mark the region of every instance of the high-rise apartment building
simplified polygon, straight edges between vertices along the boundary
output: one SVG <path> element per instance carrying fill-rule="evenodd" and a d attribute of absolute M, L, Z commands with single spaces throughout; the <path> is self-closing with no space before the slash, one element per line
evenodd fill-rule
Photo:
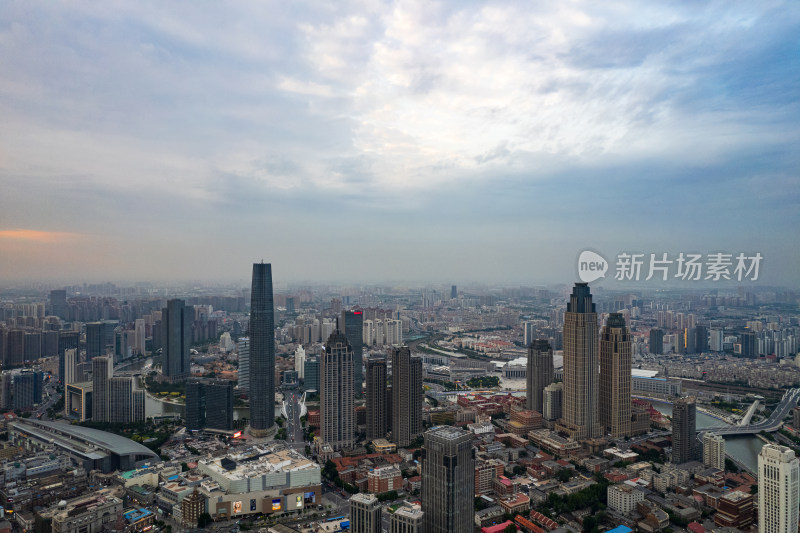
<path fill-rule="evenodd" d="M 374 494 L 359 493 L 352 496 L 349 501 L 350 505 L 351 529 L 352 533 L 382 533 L 382 522 L 381 518 L 382 508 L 382 504 Z"/>
<path fill-rule="evenodd" d="M 694 342 L 695 346 L 696 353 L 705 353 L 709 351 L 709 331 L 707 326 L 701 325 L 697 325 L 693 328 L 695 340 Z"/>
<path fill-rule="evenodd" d="M 696 401 L 694 397 L 683 397 L 678 399 L 673 403 L 672 416 L 672 463 L 679 464 L 694 460 L 697 456 L 696 451 Z"/>
<path fill-rule="evenodd" d="M 340 329 L 349 342 L 353 352 L 354 378 L 354 392 L 358 395 L 362 394 L 363 384 L 364 379 L 363 372 L 363 312 L 359 310 L 353 311 L 342 311 Z"/>
<path fill-rule="evenodd" d="M 302 345 L 298 345 L 295 353 L 295 357 L 294 366 L 300 380 L 304 379 L 304 369 L 306 357 L 305 351 Z"/>
<path fill-rule="evenodd" d="M 253 264 L 251 291 L 251 305 L 249 329 L 250 345 L 250 432 L 255 436 L 265 436 L 274 430 L 275 376 L 275 346 L 273 290 L 271 264 L 261 263 Z"/>
<path fill-rule="evenodd" d="M 396 346 L 389 349 L 392 371 L 392 440 L 400 447 L 409 446 L 412 441 L 422 434 L 423 391 L 422 384 L 422 360 L 418 357 L 412 357 L 408 346 Z"/>
<path fill-rule="evenodd" d="M 111 422 L 111 396 L 110 385 L 113 374 L 113 361 L 111 357 L 105 356 L 99 356 L 92 359 L 92 420 L 99 422 Z"/>
<path fill-rule="evenodd" d="M 190 363 L 189 352 L 192 341 L 192 324 L 194 317 L 194 311 L 192 307 L 187 307 L 184 301 L 179 299 L 172 299 L 167 301 L 167 307 L 162 310 L 162 330 L 164 337 L 164 343 L 162 367 L 162 373 L 165 378 L 172 382 L 182 381 L 188 378 L 190 374 Z"/>
<path fill-rule="evenodd" d="M 3 410 L 12 408 L 12 374 L 9 372 L 2 372 L 0 375 L 0 410 Z"/>
<path fill-rule="evenodd" d="M 796 533 L 798 529 L 798 510 L 800 506 L 800 461 L 795 455 L 794 451 L 787 447 L 774 444 L 764 444 L 758 457 L 758 513 L 759 533 Z"/>
<path fill-rule="evenodd" d="M 110 418 L 110 422 L 124 424 L 136 422 L 140 422 L 145 420 L 144 407 L 144 391 L 136 389 L 134 378 L 127 376 L 115 376 L 110 379 L 109 387 L 110 395 L 110 404 L 109 408 Z"/>
<path fill-rule="evenodd" d="M 426 454 L 423 464 L 421 493 L 424 529 L 426 533 L 470 532 L 474 530 L 474 454 L 472 445 L 473 433 L 449 426 L 437 426 L 424 433 L 424 443 Z"/>
<path fill-rule="evenodd" d="M 664 348 L 663 344 L 664 336 L 664 331 L 658 328 L 654 328 L 650 330 L 649 337 L 649 353 L 659 355 L 663 354 Z"/>
<path fill-rule="evenodd" d="M 146 352 L 146 324 L 144 319 L 136 319 L 134 323 L 134 338 L 135 340 L 133 350 L 136 355 L 144 355 Z"/>
<path fill-rule="evenodd" d="M 564 345 L 563 356 L 564 374 L 563 415 L 562 422 L 557 427 L 575 440 L 599 438 L 602 433 L 602 425 L 599 420 L 598 401 L 598 332 L 597 315 L 590 291 L 587 283 L 575 283 L 564 317 Z"/>
<path fill-rule="evenodd" d="M 709 350 L 716 352 L 720 352 L 724 350 L 723 343 L 724 345 L 724 335 L 723 330 L 719 329 L 712 329 L 709 333 Z"/>
<path fill-rule="evenodd" d="M 551 346 L 547 340 L 542 339 L 540 340 L 535 340 L 528 346 L 527 363 L 527 394 L 526 403 L 527 409 L 543 413 L 543 399 L 544 389 L 554 381 L 554 374 L 553 351 Z"/>
<path fill-rule="evenodd" d="M 458 294 L 457 285 L 452 285 L 451 287 L 451 291 L 450 298 L 454 300 L 458 298 Z"/>
<path fill-rule="evenodd" d="M 354 420 L 353 363 L 353 350 L 344 334 L 337 329 L 328 339 L 321 357 L 320 372 L 320 435 L 322 444 L 328 444 L 335 450 L 353 447 L 355 426 Z"/>
<path fill-rule="evenodd" d="M 249 391 L 250 383 L 250 339 L 247 337 L 243 337 L 238 340 L 237 348 L 238 356 L 237 383 L 237 387 L 242 390 Z"/>
<path fill-rule="evenodd" d="M 632 346 L 630 333 L 626 325 L 623 315 L 619 313 L 611 313 L 602 329 L 600 339 L 600 368 L 599 411 L 600 419 L 605 431 L 611 435 L 612 439 L 618 439 L 631 435 L 632 383 Z"/>
<path fill-rule="evenodd" d="M 369 441 L 380 438 L 385 438 L 387 434 L 386 413 L 387 364 L 386 359 L 380 358 L 369 358 L 366 362 L 366 414 L 367 418 L 366 423 L 366 439 Z"/>
<path fill-rule="evenodd" d="M 725 470 L 725 441 L 722 436 L 711 432 L 703 434 L 703 462 L 705 466 L 710 467 L 717 468 L 721 470 Z"/>
<path fill-rule="evenodd" d="M 544 419 L 550 421 L 554 421 L 563 417 L 563 383 L 559 382 L 547 386 L 543 393 L 543 410 L 542 414 Z"/>

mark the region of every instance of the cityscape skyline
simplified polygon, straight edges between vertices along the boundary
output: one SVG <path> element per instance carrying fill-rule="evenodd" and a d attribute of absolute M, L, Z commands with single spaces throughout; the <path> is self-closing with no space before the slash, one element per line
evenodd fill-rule
<path fill-rule="evenodd" d="M 385 279 L 426 280 L 443 271 L 448 281 L 560 282 L 580 251 L 590 246 L 609 257 L 621 251 L 761 253 L 765 258 L 760 283 L 798 285 L 800 252 L 785 241 L 798 225 L 798 84 L 795 75 L 800 60 L 791 45 L 800 17 L 792 4 L 710 4 L 702 11 L 689 4 L 623 6 L 502 4 L 349 4 L 332 11 L 326 6 L 206 6 L 202 9 L 127 3 L 99 10 L 87 5 L 8 3 L 0 30 L 6 52 L 0 60 L 7 82 L 0 86 L 0 114 L 5 148 L 0 166 L 0 280 L 66 279 L 247 279 L 247 272 L 230 266 L 257 262 L 252 250 L 262 250 L 289 281 L 328 279 L 365 282 Z M 340 246 L 319 227 L 359 236 L 357 250 Z M 312 252 L 327 257 L 324 274 L 308 259 Z M 590 234 L 580 229 L 595 226 L 599 218 L 605 231 Z"/>

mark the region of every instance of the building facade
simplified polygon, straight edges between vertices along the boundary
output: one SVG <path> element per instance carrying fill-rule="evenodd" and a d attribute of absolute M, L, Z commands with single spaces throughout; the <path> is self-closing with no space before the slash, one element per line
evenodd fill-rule
<path fill-rule="evenodd" d="M 631 337 L 622 314 L 618 313 L 611 313 L 602 329 L 600 339 L 600 372 L 599 395 L 599 416 L 605 432 L 613 439 L 623 438 L 631 435 L 632 401 L 632 377 L 631 373 L 632 363 Z"/>
<path fill-rule="evenodd" d="M 264 437 L 275 430 L 275 348 L 273 288 L 271 266 L 262 262 L 253 265 L 249 334 L 250 342 L 250 395 L 250 430 L 254 437 Z"/>
<path fill-rule="evenodd" d="M 527 396 L 526 401 L 527 409 L 536 411 L 542 413 L 544 408 L 543 405 L 543 399 L 544 389 L 554 382 L 554 374 L 553 351 L 551 346 L 547 340 L 542 339 L 540 340 L 535 340 L 528 346 L 527 361 Z"/>
<path fill-rule="evenodd" d="M 113 361 L 111 357 L 103 356 L 99 356 L 92 359 L 92 420 L 99 422 L 111 422 L 111 395 L 110 386 L 113 375 Z"/>
<path fill-rule="evenodd" d="M 187 382 L 186 391 L 186 426 L 188 430 L 216 429 L 229 431 L 233 429 L 233 382 L 226 380 L 208 380 L 192 379 Z"/>
<path fill-rule="evenodd" d="M 426 453 L 422 471 L 422 501 L 424 532 L 431 533 L 469 532 L 474 529 L 474 454 L 472 445 L 473 433 L 448 426 L 437 426 L 424 433 L 424 441 Z"/>

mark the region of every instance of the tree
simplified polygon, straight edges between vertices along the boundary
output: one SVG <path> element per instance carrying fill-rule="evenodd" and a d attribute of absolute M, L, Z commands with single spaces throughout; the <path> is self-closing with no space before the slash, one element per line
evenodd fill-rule
<path fill-rule="evenodd" d="M 572 476 L 571 470 L 567 469 L 562 469 L 557 473 L 557 477 L 558 481 L 563 482 L 568 482 Z"/>
<path fill-rule="evenodd" d="M 504 530 L 504 533 L 515 533 L 518 531 L 516 525 L 512 523 L 506 526 Z"/>
<path fill-rule="evenodd" d="M 203 512 L 198 518 L 197 526 L 200 530 L 204 528 L 212 523 L 212 518 L 210 514 L 206 512 Z"/>

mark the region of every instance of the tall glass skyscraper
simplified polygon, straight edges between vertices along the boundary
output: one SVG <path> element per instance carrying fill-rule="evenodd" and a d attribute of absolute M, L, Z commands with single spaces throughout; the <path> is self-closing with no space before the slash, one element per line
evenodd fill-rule
<path fill-rule="evenodd" d="M 184 300 L 172 299 L 167 301 L 167 307 L 162 309 L 162 323 L 165 341 L 164 346 L 162 369 L 163 376 L 172 382 L 182 381 L 188 378 L 190 374 L 190 349 L 192 338 L 191 326 L 194 316 L 194 311 L 192 307 L 187 307 Z"/>
<path fill-rule="evenodd" d="M 250 362 L 250 433 L 257 437 L 265 436 L 274 429 L 275 417 L 275 386 L 274 382 L 275 370 L 274 315 L 271 264 L 261 263 L 253 264 L 251 291 L 251 304 L 249 328 L 250 348 L 249 356 Z"/>
<path fill-rule="evenodd" d="M 363 370 L 363 312 L 359 310 L 354 311 L 342 311 L 340 329 L 347 339 L 353 351 L 353 356 L 354 374 L 353 378 L 354 388 L 354 393 L 358 395 L 362 394 L 364 377 Z"/>

